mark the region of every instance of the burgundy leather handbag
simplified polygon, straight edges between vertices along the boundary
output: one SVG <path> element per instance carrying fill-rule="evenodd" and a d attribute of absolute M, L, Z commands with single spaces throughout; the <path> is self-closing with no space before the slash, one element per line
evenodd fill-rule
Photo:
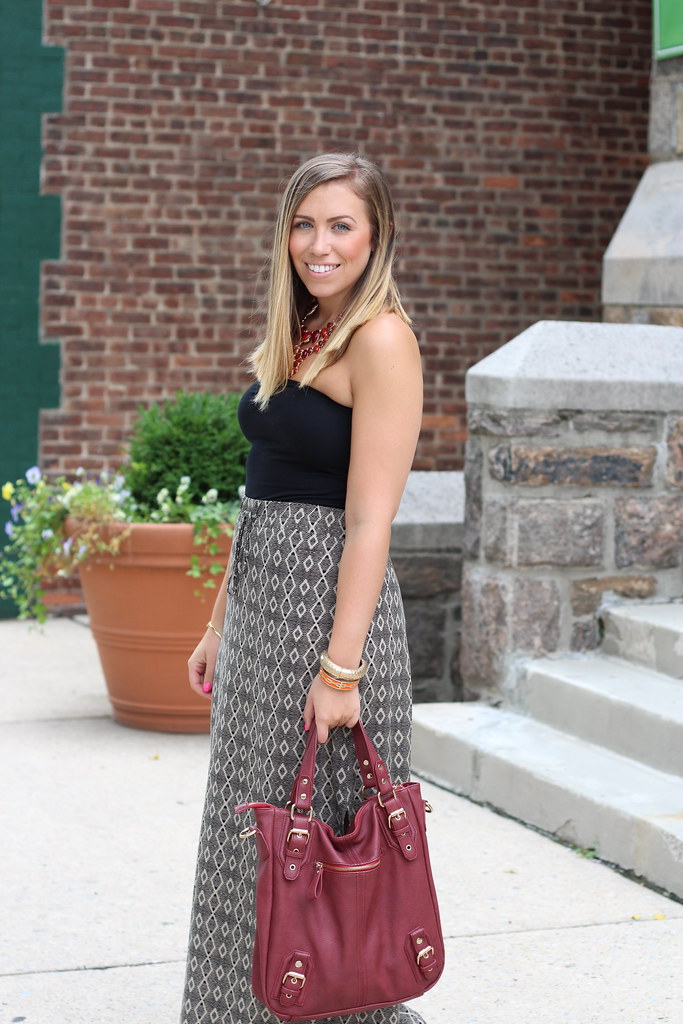
<path fill-rule="evenodd" d="M 430 810 L 416 781 L 394 786 L 360 722 L 352 731 L 366 799 L 357 812 L 350 832 L 337 837 L 329 826 L 313 817 L 312 804 L 317 745 L 315 725 L 311 727 L 307 747 L 286 809 L 266 803 L 241 803 L 235 811 L 254 810 L 257 826 L 243 830 L 242 837 L 255 836 L 258 855 L 256 890 L 256 928 L 252 973 L 253 994 L 282 1021 L 307 1021 L 390 1006 L 421 995 L 435 984 L 444 969 L 444 946 L 425 833 L 425 810 Z"/>

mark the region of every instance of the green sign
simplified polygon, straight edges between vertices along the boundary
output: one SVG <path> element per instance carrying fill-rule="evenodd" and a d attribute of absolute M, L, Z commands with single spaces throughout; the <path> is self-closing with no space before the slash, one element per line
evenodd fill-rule
<path fill-rule="evenodd" d="M 661 59 L 683 55 L 683 0 L 653 0 L 653 20 L 654 52 L 656 59 Z"/>

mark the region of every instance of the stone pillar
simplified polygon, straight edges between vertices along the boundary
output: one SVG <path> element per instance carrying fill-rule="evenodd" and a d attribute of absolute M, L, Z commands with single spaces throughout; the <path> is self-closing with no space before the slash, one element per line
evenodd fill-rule
<path fill-rule="evenodd" d="M 683 326 L 683 56 L 653 62 L 650 96 L 649 157 L 652 163 L 645 173 L 604 255 L 602 288 L 603 320 L 610 322 L 648 323 Z"/>
<path fill-rule="evenodd" d="M 654 162 L 683 159 L 683 55 L 653 62 L 652 75 L 650 87 L 650 109 L 648 146 L 650 159 Z"/>
<path fill-rule="evenodd" d="M 461 666 L 465 695 L 499 700 L 514 686 L 516 658 L 594 649 L 600 642 L 599 604 L 609 592 L 623 598 L 665 598 L 683 595 L 683 328 L 541 321 L 468 371 L 466 382 L 470 439 L 467 450 Z"/>

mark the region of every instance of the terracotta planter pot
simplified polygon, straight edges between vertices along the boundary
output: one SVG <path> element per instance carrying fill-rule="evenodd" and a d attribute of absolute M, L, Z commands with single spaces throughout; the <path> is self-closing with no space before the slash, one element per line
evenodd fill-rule
<path fill-rule="evenodd" d="M 91 558 L 80 568 L 80 577 L 90 619 L 116 722 L 129 727 L 167 732 L 192 733 L 209 732 L 210 701 L 202 699 L 190 689 L 187 679 L 187 659 L 205 630 L 205 625 L 210 616 L 216 591 L 207 589 L 204 601 L 194 595 L 199 581 L 186 575 L 192 554 L 200 552 L 193 542 L 193 525 L 143 523 L 139 524 L 112 524 L 112 531 L 131 530 L 115 558 Z M 201 556 L 202 564 L 219 561 L 227 565 L 231 541 L 227 536 L 220 538 L 221 554 L 214 558 Z M 67 535 L 77 533 L 78 523 L 69 518 L 66 524 Z"/>

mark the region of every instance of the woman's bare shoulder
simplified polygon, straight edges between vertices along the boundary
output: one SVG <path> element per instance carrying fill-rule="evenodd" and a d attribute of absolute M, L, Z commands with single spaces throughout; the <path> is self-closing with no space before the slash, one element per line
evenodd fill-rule
<path fill-rule="evenodd" d="M 365 363 L 368 359 L 373 360 L 378 358 L 383 360 L 390 356 L 395 358 L 411 360 L 419 356 L 417 340 L 411 327 L 397 314 L 386 311 L 364 324 L 355 331 L 351 342 L 349 354 Z"/>

